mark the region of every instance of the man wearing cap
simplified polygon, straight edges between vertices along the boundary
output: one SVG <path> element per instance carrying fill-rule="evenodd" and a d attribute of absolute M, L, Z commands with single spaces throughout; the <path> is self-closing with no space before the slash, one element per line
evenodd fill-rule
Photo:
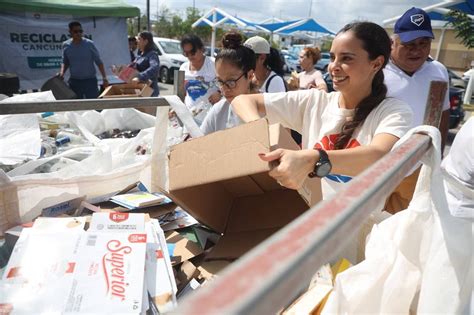
<path fill-rule="evenodd" d="M 263 93 L 266 92 L 270 93 L 281 92 L 286 92 L 287 90 L 283 76 L 283 70 L 280 57 L 278 51 L 272 48 L 267 40 L 259 36 L 253 36 L 245 41 L 244 46 L 245 46 L 253 50 L 256 55 L 255 82 L 259 89 L 259 92 Z"/>
<path fill-rule="evenodd" d="M 422 125 L 431 81 L 445 81 L 449 84 L 449 78 L 446 68 L 440 63 L 429 58 L 431 42 L 434 37 L 432 30 L 430 18 L 426 12 L 421 9 L 413 7 L 407 11 L 396 21 L 392 38 L 392 45 L 391 58 L 384 70 L 385 81 L 388 91 L 386 96 L 397 98 L 409 104 L 413 111 L 413 127 Z M 407 208 L 412 197 L 418 174 L 418 170 L 405 179 L 390 197 L 386 205 L 387 211 L 394 212 Z M 449 94 L 447 90 L 442 112 L 440 128 L 443 147 L 448 132 L 449 114 Z"/>

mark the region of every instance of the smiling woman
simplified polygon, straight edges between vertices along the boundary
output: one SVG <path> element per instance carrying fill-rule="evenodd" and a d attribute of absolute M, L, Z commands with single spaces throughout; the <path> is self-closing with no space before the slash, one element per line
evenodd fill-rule
<path fill-rule="evenodd" d="M 386 98 L 386 89 L 382 70 L 388 61 L 390 54 L 390 40 L 384 29 L 374 23 L 366 22 L 355 22 L 347 25 L 339 31 L 332 44 L 329 68 L 337 92 L 328 93 L 315 89 L 260 95 L 241 95 L 232 100 L 232 108 L 243 121 L 252 121 L 265 114 L 270 122 L 278 122 L 301 133 L 303 137 L 302 145 L 303 150 L 296 151 L 279 149 L 260 156 L 265 161 L 279 161 L 278 165 L 269 174 L 288 188 L 296 189 L 300 187 L 307 176 L 323 177 L 322 184 L 324 200 L 333 194 L 346 182 L 361 172 L 389 151 L 397 140 L 407 132 L 411 125 L 411 110 L 405 103 L 391 98 Z"/>

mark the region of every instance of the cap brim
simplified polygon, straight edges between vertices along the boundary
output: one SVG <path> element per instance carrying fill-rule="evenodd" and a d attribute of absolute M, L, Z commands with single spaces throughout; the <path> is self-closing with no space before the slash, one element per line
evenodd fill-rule
<path fill-rule="evenodd" d="M 398 34 L 402 43 L 405 43 L 410 42 L 419 38 L 425 37 L 434 39 L 434 36 L 432 32 L 423 30 L 415 30 L 417 31 L 412 31 L 401 33 Z"/>

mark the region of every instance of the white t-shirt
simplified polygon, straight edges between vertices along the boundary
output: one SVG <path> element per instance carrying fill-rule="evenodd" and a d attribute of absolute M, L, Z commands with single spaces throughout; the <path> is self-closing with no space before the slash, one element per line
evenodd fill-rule
<path fill-rule="evenodd" d="M 315 69 L 311 70 L 313 71 L 307 72 L 305 71 L 298 73 L 299 84 L 299 88 L 302 89 L 307 89 L 310 84 L 314 84 L 317 86 L 322 84 L 326 85 L 326 84 L 322 76 L 321 72 Z"/>
<path fill-rule="evenodd" d="M 474 117 L 471 117 L 462 127 L 458 132 L 453 142 L 449 153 L 444 159 L 441 164 L 441 168 L 445 170 L 444 183 L 449 209 L 452 215 L 457 217 L 461 217 L 474 219 Z"/>
<path fill-rule="evenodd" d="M 264 93 L 264 99 L 267 117 L 271 123 L 279 122 L 286 127 L 293 129 L 302 134 L 302 149 L 321 148 L 327 151 L 333 149 L 343 124 L 347 117 L 352 117 L 355 110 L 339 108 L 338 101 L 340 96 L 339 92 L 328 93 L 315 89 L 294 91 L 286 93 Z M 367 117 L 363 124 L 356 129 L 346 147 L 350 148 L 370 144 L 375 135 L 383 133 L 388 133 L 400 138 L 410 129 L 412 118 L 412 112 L 407 104 L 393 98 L 387 98 L 378 105 Z M 353 177 L 342 174 L 330 174 L 322 180 L 323 199 L 327 199 L 339 189 L 343 183 L 348 182 Z"/>
<path fill-rule="evenodd" d="M 214 81 L 215 79 L 215 66 L 213 61 L 205 55 L 205 60 L 203 66 L 197 71 L 190 71 L 190 62 L 188 61 L 181 65 L 180 70 L 185 71 L 185 91 L 186 89 L 185 103 L 188 108 L 194 115 L 199 114 L 202 110 L 207 111 L 211 106 L 211 105 L 208 99 L 211 94 L 215 93 L 218 89 L 215 85 Z M 200 120 L 204 119 L 204 117 Z"/>
<path fill-rule="evenodd" d="M 420 69 L 411 76 L 408 75 L 399 68 L 390 60 L 384 69 L 385 83 L 388 89 L 387 96 L 396 98 L 401 100 L 408 104 L 413 110 L 413 127 L 419 126 L 423 124 L 424 117 L 429 90 L 431 81 L 435 80 L 449 82 L 449 77 L 446 68 L 440 63 L 436 61 L 427 61 L 422 65 Z M 443 111 L 449 110 L 449 94 L 447 90 L 445 101 L 443 105 Z"/>
<path fill-rule="evenodd" d="M 241 124 L 242 122 L 238 116 L 233 113 L 230 103 L 223 97 L 220 101 L 213 105 L 209 111 L 200 127 L 202 132 L 206 135 L 217 131 L 226 129 L 234 127 Z"/>
<path fill-rule="evenodd" d="M 276 74 L 275 72 L 271 71 L 267 78 L 259 90 L 260 93 L 268 93 L 285 92 L 286 90 L 285 84 L 282 77 Z M 266 89 L 267 85 L 267 81 L 270 81 L 268 84 L 268 88 Z"/>

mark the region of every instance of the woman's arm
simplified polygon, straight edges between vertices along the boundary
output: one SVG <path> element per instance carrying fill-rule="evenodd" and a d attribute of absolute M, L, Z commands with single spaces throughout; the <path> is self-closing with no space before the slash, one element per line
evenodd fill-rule
<path fill-rule="evenodd" d="M 392 146 L 400 139 L 397 137 L 387 133 L 382 133 L 374 136 L 374 137 L 369 145 L 361 146 L 353 148 L 340 150 L 333 150 L 327 151 L 330 160 L 332 164 L 332 169 L 331 173 L 347 175 L 353 176 L 357 175 L 373 164 L 391 150 Z"/>
<path fill-rule="evenodd" d="M 332 168 L 331 173 L 355 176 L 359 174 L 389 152 L 395 143 L 399 138 L 390 134 L 384 133 L 375 136 L 369 145 L 361 146 L 354 148 L 339 150 L 332 150 L 326 151 L 332 164 Z M 307 149 L 296 151 L 279 149 L 266 154 L 260 154 L 261 159 L 265 161 L 279 161 L 279 165 L 272 169 L 269 174 L 274 178 L 282 185 L 288 188 L 295 189 L 300 188 L 308 175 L 314 168 L 315 163 L 319 160 L 319 151 L 312 149 Z"/>
<path fill-rule="evenodd" d="M 235 98 L 234 99 L 231 104 L 233 110 L 235 114 L 239 116 L 244 122 L 248 122 L 259 119 L 261 116 L 265 116 L 266 112 L 264 102 L 264 98 L 262 94 L 248 94 L 246 95 L 240 95 Z"/>
<path fill-rule="evenodd" d="M 313 80 L 310 84 L 308 88 L 316 88 L 323 91 L 327 92 L 328 90 L 326 83 L 324 80 L 320 71 L 316 70 L 314 74 L 313 75 Z"/>

